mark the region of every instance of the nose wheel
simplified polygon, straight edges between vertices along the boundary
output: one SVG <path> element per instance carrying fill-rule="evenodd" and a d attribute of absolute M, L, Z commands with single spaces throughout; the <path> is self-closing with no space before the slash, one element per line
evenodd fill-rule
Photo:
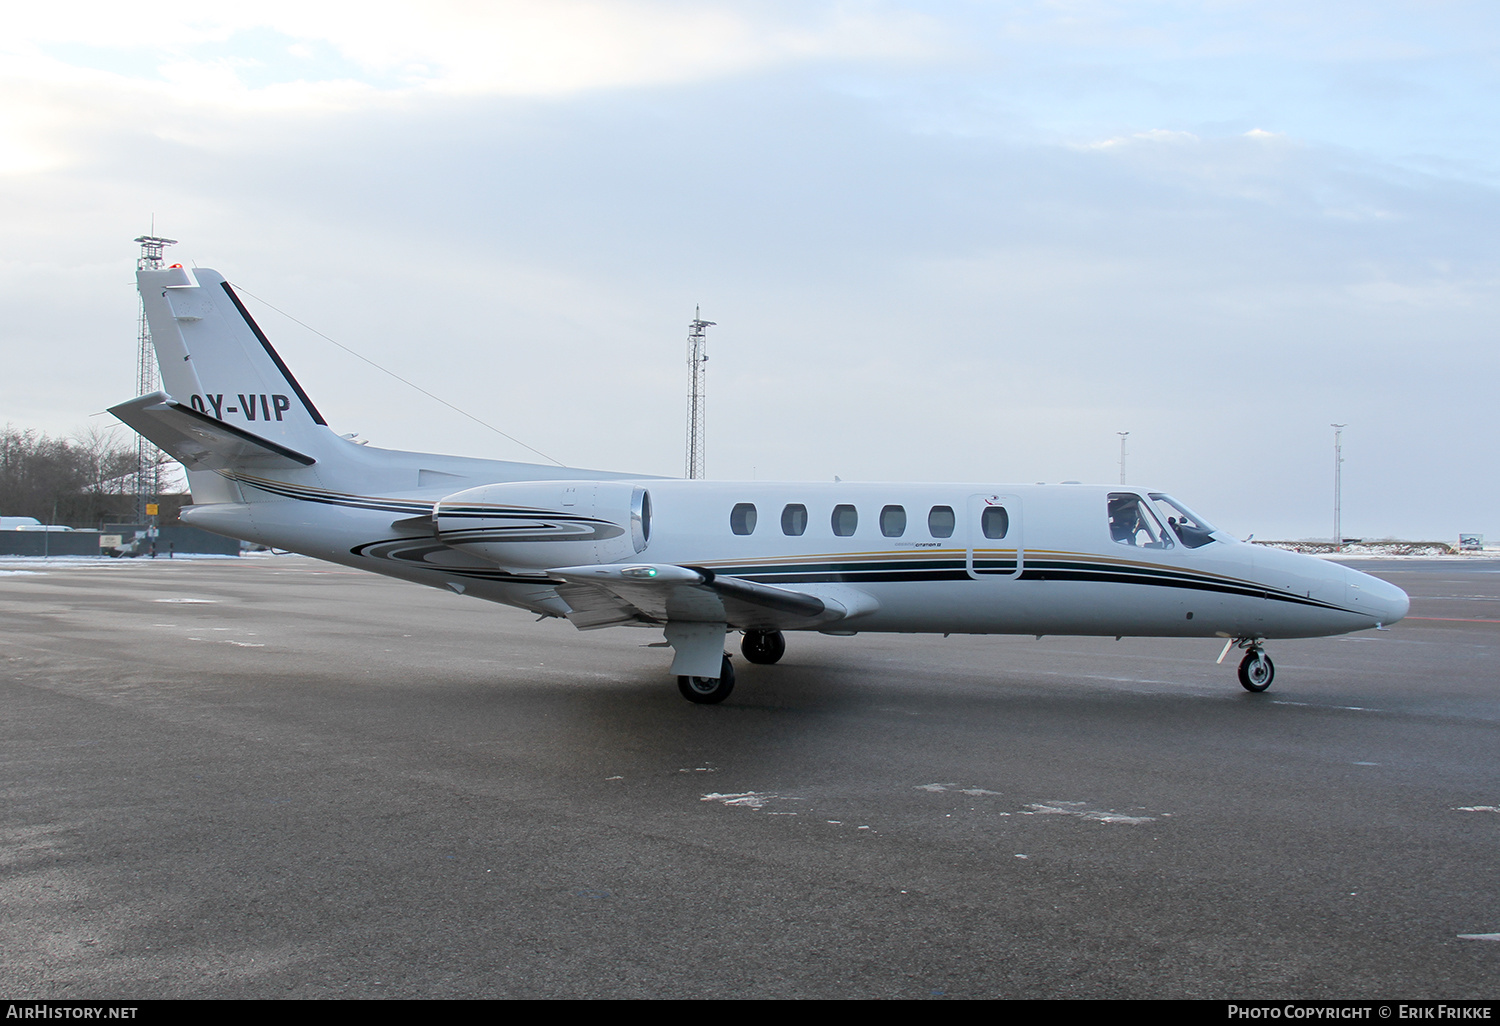
<path fill-rule="evenodd" d="M 1274 680 L 1275 670 L 1272 659 L 1260 647 L 1251 647 L 1238 667 L 1238 680 L 1247 691 L 1254 693 L 1265 692 Z"/>

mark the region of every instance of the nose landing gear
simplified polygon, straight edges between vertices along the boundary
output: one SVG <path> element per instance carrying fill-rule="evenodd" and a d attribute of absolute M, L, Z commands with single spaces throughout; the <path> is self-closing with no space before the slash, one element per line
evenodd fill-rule
<path fill-rule="evenodd" d="M 1239 665 L 1237 674 L 1240 683 L 1248 692 L 1259 693 L 1268 689 L 1274 680 L 1275 670 L 1273 661 L 1259 645 L 1252 643 L 1247 646 L 1247 653 Z"/>
<path fill-rule="evenodd" d="M 1262 644 L 1263 639 L 1254 637 L 1241 637 L 1228 640 L 1217 662 L 1222 663 L 1230 648 L 1235 645 L 1247 651 L 1239 665 L 1237 675 L 1242 687 L 1253 693 L 1259 693 L 1268 689 L 1274 679 L 1275 672 L 1274 663 L 1264 650 Z"/>
<path fill-rule="evenodd" d="M 1275 671 L 1273 661 L 1262 649 L 1252 648 L 1240 663 L 1238 670 L 1238 677 L 1241 684 L 1246 690 L 1256 693 L 1262 692 L 1269 688 L 1274 678 Z"/>

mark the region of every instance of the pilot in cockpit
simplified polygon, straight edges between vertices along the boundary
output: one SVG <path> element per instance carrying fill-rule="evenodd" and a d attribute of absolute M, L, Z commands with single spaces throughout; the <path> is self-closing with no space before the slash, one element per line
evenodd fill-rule
<path fill-rule="evenodd" d="M 1128 545 L 1135 545 L 1137 532 L 1142 528 L 1138 498 L 1132 495 L 1112 497 L 1108 505 L 1109 522 L 1112 539 L 1118 543 Z"/>

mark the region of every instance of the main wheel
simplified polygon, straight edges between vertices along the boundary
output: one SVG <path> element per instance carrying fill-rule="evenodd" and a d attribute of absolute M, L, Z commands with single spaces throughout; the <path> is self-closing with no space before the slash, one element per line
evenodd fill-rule
<path fill-rule="evenodd" d="M 1269 688 L 1274 678 L 1275 669 L 1271 658 L 1261 650 L 1253 649 L 1247 654 L 1238 667 L 1238 677 L 1241 684 L 1248 692 L 1259 693 Z"/>
<path fill-rule="evenodd" d="M 729 656 L 724 654 L 720 676 L 716 678 L 682 676 L 678 676 L 678 684 L 681 694 L 690 701 L 699 704 L 716 704 L 726 699 L 733 690 L 735 677 Z"/>
<path fill-rule="evenodd" d="M 786 644 L 782 631 L 746 631 L 740 645 L 743 654 L 750 663 L 767 665 L 776 663 L 785 654 Z"/>

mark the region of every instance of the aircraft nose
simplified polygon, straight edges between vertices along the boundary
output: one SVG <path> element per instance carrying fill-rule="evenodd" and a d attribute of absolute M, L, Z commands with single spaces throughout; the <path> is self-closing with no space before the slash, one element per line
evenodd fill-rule
<path fill-rule="evenodd" d="M 1385 604 L 1387 612 L 1381 624 L 1388 625 L 1404 618 L 1408 613 L 1410 606 L 1409 596 L 1399 587 L 1377 579 L 1377 583 L 1381 585 L 1379 600 Z"/>
<path fill-rule="evenodd" d="M 1406 593 L 1397 586 L 1367 574 L 1348 569 L 1349 576 L 1347 594 L 1355 606 L 1377 623 L 1387 626 L 1404 618 L 1410 607 L 1410 600 Z"/>

